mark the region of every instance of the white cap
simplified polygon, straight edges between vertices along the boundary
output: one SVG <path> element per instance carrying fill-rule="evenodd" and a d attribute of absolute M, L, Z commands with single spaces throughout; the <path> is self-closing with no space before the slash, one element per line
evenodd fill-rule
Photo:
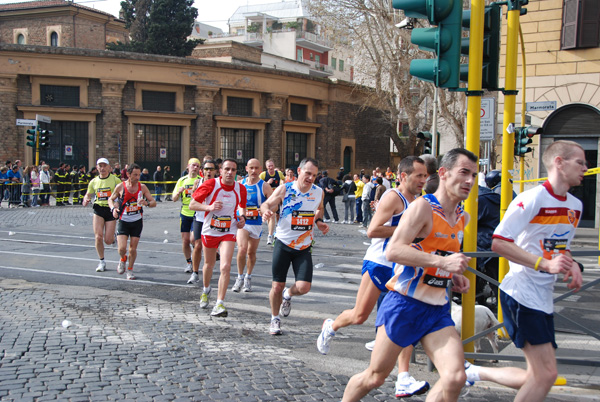
<path fill-rule="evenodd" d="M 109 163 L 108 159 L 104 158 L 99 158 L 97 161 L 97 165 L 103 163 L 109 165 Z"/>

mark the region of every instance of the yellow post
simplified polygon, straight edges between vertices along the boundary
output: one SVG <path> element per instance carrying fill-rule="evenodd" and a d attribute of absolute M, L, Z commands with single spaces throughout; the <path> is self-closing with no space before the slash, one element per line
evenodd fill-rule
<path fill-rule="evenodd" d="M 519 30 L 520 10 L 516 9 L 507 11 L 507 38 L 505 72 L 505 88 L 503 120 L 502 166 L 501 189 L 501 219 L 502 219 L 512 199 L 512 187 L 510 181 L 511 177 L 509 171 L 514 165 L 514 132 L 508 132 L 509 125 L 514 123 L 515 119 L 516 97 L 517 61 L 518 53 L 518 38 Z M 499 282 L 501 282 L 508 271 L 508 261 L 503 258 L 499 258 Z M 503 323 L 503 315 L 500 303 L 498 303 L 498 320 Z M 499 337 L 506 337 L 504 330 L 499 330 Z"/>
<path fill-rule="evenodd" d="M 479 157 L 481 100 L 482 88 L 483 42 L 485 4 L 483 0 L 471 0 L 471 15 L 469 41 L 468 99 L 467 112 L 467 125 L 466 148 Z M 478 206 L 478 184 L 476 180 L 469 197 L 465 202 L 465 209 L 471 218 L 465 229 L 465 234 L 463 242 L 463 251 L 468 252 L 477 252 L 477 226 Z M 462 340 L 474 336 L 474 322 L 475 308 L 476 282 L 474 273 L 465 272 L 466 278 L 470 281 L 471 285 L 469 292 L 463 296 L 462 323 Z M 465 352 L 474 352 L 474 347 L 472 342 L 464 346 Z M 468 265 L 476 270 L 476 259 L 472 258 Z"/>

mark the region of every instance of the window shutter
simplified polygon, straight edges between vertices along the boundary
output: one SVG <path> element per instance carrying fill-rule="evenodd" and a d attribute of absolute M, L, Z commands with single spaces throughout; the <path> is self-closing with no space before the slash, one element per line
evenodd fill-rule
<path fill-rule="evenodd" d="M 597 0 L 582 0 L 581 15 L 581 21 L 578 27 L 579 48 L 598 47 L 600 39 L 600 2 Z"/>
<path fill-rule="evenodd" d="M 566 49 L 572 49 L 577 47 L 577 26 L 579 7 L 579 0 L 564 0 L 563 7 L 563 22 L 561 38 L 561 50 Z"/>

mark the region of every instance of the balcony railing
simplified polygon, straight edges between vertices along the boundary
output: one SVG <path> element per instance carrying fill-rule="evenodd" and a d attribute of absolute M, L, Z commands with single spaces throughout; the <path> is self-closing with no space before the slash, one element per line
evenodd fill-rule
<path fill-rule="evenodd" d="M 333 74 L 333 71 L 330 66 L 310 60 L 306 59 L 302 59 L 301 61 L 309 65 L 311 69 L 321 71 L 326 73 Z"/>

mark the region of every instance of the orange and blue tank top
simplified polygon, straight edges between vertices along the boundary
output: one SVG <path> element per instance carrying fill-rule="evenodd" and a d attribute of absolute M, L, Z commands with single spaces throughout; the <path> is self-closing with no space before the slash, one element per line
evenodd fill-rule
<path fill-rule="evenodd" d="M 394 267 L 394 275 L 385 286 L 390 290 L 432 305 L 444 305 L 448 303 L 447 288 L 451 286 L 452 274 L 442 269 L 434 267 L 417 267 L 398 264 Z M 430 204 L 432 211 L 433 223 L 431 232 L 422 240 L 411 245 L 412 247 L 425 252 L 445 256 L 453 253 L 460 252 L 462 242 L 464 235 L 465 218 L 464 211 L 461 206 L 457 206 L 456 215 L 456 222 L 448 222 L 441 205 L 433 194 L 429 194 L 422 197 Z"/>

